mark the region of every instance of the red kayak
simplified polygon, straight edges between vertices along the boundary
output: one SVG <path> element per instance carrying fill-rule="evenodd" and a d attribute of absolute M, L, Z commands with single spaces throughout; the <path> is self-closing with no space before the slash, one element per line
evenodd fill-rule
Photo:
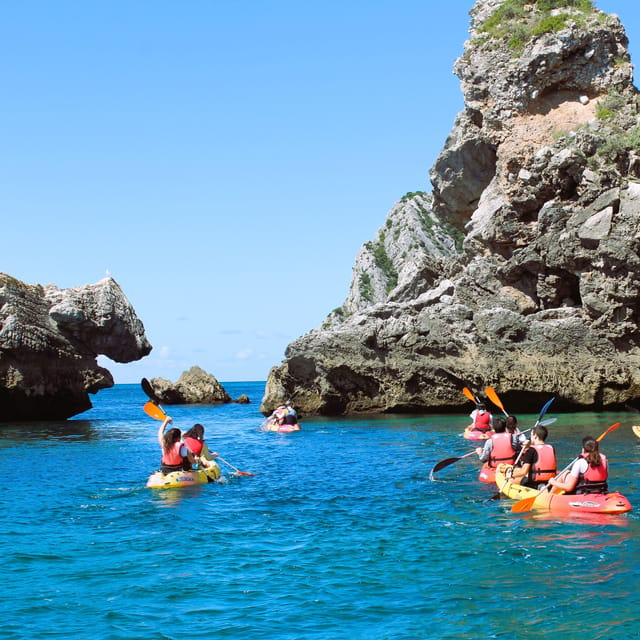
<path fill-rule="evenodd" d="M 493 432 L 492 430 L 486 431 L 479 430 L 469 426 L 464 430 L 463 435 L 464 439 L 479 441 L 487 440 Z"/>
<path fill-rule="evenodd" d="M 491 467 L 485 462 L 482 467 L 479 474 L 478 480 L 482 482 L 489 483 L 495 483 L 495 475 L 496 471 L 495 467 Z"/>

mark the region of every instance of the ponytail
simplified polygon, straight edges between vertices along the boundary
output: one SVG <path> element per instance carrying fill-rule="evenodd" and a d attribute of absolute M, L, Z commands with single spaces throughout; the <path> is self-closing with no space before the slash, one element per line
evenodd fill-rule
<path fill-rule="evenodd" d="M 584 457 L 588 463 L 592 467 L 599 467 L 602 463 L 602 459 L 599 452 L 598 442 L 594 438 L 590 436 L 586 436 L 583 440 L 583 449 L 585 453 Z"/>

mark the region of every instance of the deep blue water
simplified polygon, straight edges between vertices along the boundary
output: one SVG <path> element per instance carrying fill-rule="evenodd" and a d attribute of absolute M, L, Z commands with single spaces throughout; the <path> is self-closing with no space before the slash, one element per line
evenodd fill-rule
<path fill-rule="evenodd" d="M 230 395 L 249 394 L 251 405 L 167 407 L 177 426 L 187 428 L 197 421 L 205 425 L 210 446 L 234 466 L 257 475 L 184 490 L 149 490 L 143 485 L 158 463 L 157 424 L 141 410 L 146 398 L 137 385 L 119 385 L 94 397 L 94 409 L 68 422 L 0 425 L 2 579 L 5 607 L 0 634 L 1 639 L 174 639 L 207 635 L 245 640 L 471 638 L 638 638 L 640 602 L 637 586 L 640 551 L 640 442 L 629 428 L 640 421 L 634 414 L 546 414 L 559 419 L 549 430 L 563 467 L 575 456 L 584 434 L 598 435 L 616 421 L 623 424 L 600 444 L 611 462 L 611 486 L 628 496 L 636 510 L 622 517 L 581 520 L 511 514 L 509 500 L 487 500 L 497 489 L 478 483 L 478 459 L 464 459 L 429 478 L 430 468 L 441 459 L 466 453 L 474 446 L 460 437 L 466 416 L 380 416 L 352 419 L 303 418 L 301 432 L 290 434 L 261 433 L 258 407 L 265 383 L 226 383 Z M 532 426 L 536 416 L 520 416 L 521 426 Z"/>

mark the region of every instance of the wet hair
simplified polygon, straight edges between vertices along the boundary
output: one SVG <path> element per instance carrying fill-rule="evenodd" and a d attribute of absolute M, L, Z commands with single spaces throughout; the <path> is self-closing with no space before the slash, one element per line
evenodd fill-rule
<path fill-rule="evenodd" d="M 478 409 L 482 409 L 482 410 L 486 409 L 486 407 L 485 403 L 480 402 L 476 404 L 476 408 Z"/>
<path fill-rule="evenodd" d="M 163 438 L 163 446 L 166 451 L 169 451 L 176 442 L 180 441 L 181 437 L 181 432 L 179 428 L 174 428 L 169 429 L 164 435 Z"/>
<path fill-rule="evenodd" d="M 501 433 L 505 432 L 506 428 L 506 422 L 504 418 L 500 416 L 498 416 L 493 418 L 493 430 L 497 433 Z"/>
<path fill-rule="evenodd" d="M 535 433 L 540 440 L 545 441 L 548 435 L 548 431 L 545 426 L 541 425 L 537 425 L 532 428 L 532 433 Z"/>
<path fill-rule="evenodd" d="M 582 447 L 586 454 L 585 458 L 589 465 L 593 467 L 599 467 L 602 463 L 602 459 L 599 452 L 599 446 L 597 441 L 593 437 L 589 436 L 584 436 L 583 441 Z"/>
<path fill-rule="evenodd" d="M 510 415 L 505 418 L 506 430 L 514 434 L 517 429 L 517 419 L 514 415 Z"/>
<path fill-rule="evenodd" d="M 185 437 L 189 437 L 198 440 L 202 441 L 204 438 L 204 429 L 203 425 L 197 423 L 183 435 Z"/>

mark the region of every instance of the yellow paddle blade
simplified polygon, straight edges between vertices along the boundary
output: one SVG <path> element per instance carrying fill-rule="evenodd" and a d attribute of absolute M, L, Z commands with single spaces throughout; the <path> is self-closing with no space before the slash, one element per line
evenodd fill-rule
<path fill-rule="evenodd" d="M 640 438 L 640 426 L 632 426 L 632 429 L 635 435 Z"/>
<path fill-rule="evenodd" d="M 166 416 L 165 412 L 156 404 L 150 401 L 149 401 L 143 406 L 143 410 L 151 417 L 157 420 L 165 420 Z"/>

